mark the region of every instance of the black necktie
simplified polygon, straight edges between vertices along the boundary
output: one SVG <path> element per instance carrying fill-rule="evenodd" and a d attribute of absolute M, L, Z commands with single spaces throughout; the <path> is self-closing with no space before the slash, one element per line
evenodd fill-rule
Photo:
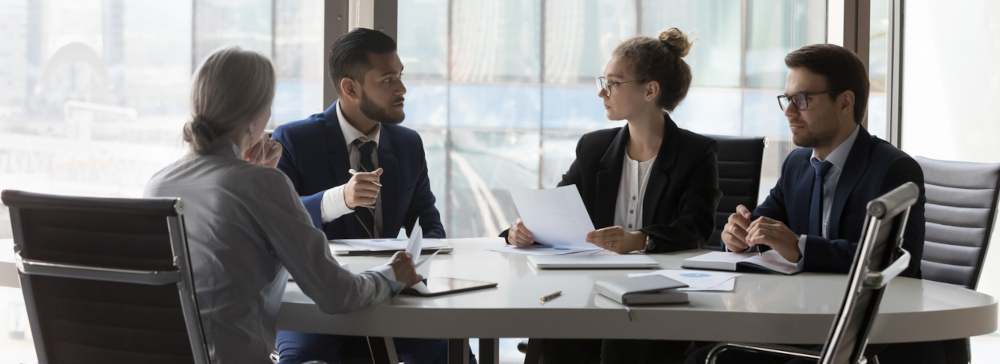
<path fill-rule="evenodd" d="M 377 213 L 375 206 L 371 208 L 359 206 L 354 209 L 357 222 L 360 228 L 356 230 L 362 235 L 362 238 L 376 238 L 375 214 Z M 373 154 L 377 147 L 374 141 L 363 142 L 360 139 L 353 141 L 353 145 L 360 151 L 360 162 L 358 167 L 360 172 L 371 172 L 375 170 L 373 159 Z"/>
<path fill-rule="evenodd" d="M 829 171 L 833 164 L 828 161 L 820 161 L 814 158 L 810 162 L 815 169 L 812 195 L 809 218 L 809 235 L 818 236 L 823 236 L 822 232 L 823 220 L 824 184 L 826 175 Z"/>

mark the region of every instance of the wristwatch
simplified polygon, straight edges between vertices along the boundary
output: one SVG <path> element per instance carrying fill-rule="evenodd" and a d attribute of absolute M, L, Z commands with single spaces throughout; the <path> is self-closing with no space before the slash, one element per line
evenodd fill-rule
<path fill-rule="evenodd" d="M 653 240 L 651 235 L 647 234 L 646 233 L 645 247 L 642 253 L 646 253 L 651 252 L 655 250 L 655 244 Z"/>

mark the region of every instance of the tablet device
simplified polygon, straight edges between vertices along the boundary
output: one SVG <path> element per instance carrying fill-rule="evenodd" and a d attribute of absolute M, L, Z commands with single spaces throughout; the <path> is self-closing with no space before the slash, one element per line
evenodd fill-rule
<path fill-rule="evenodd" d="M 425 297 L 430 297 L 453 293 L 496 287 L 498 284 L 494 282 L 489 282 L 454 278 L 442 277 L 427 278 L 424 282 L 418 283 L 411 287 L 403 290 L 401 293 L 409 295 Z"/>

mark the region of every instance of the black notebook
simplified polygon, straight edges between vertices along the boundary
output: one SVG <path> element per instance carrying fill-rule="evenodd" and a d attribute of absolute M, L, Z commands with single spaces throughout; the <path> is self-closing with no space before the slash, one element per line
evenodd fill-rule
<path fill-rule="evenodd" d="M 713 252 L 689 258 L 683 260 L 682 268 L 693 269 L 701 269 L 731 271 L 759 271 L 774 272 L 789 275 L 797 274 L 800 270 L 796 263 L 792 263 L 786 260 L 773 250 L 769 250 L 761 254 L 753 253 Z"/>

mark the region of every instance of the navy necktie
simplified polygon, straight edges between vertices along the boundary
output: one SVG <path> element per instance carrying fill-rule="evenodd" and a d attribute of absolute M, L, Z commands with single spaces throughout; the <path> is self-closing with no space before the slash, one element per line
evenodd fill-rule
<path fill-rule="evenodd" d="M 362 235 L 361 238 L 377 238 L 376 233 L 377 230 L 375 224 L 376 205 L 371 208 L 359 206 L 354 209 L 357 222 L 360 227 L 356 230 Z M 374 167 L 373 154 L 377 147 L 374 141 L 363 142 L 359 139 L 353 141 L 353 145 L 359 150 L 360 159 L 358 168 L 360 172 L 373 172 L 376 168 Z"/>
<path fill-rule="evenodd" d="M 809 231 L 808 235 L 817 236 L 822 236 L 823 216 L 824 187 L 825 177 L 833 165 L 830 161 L 820 161 L 814 158 L 810 162 L 814 168 L 815 173 L 814 178 L 812 196 L 810 208 L 809 223 Z"/>

